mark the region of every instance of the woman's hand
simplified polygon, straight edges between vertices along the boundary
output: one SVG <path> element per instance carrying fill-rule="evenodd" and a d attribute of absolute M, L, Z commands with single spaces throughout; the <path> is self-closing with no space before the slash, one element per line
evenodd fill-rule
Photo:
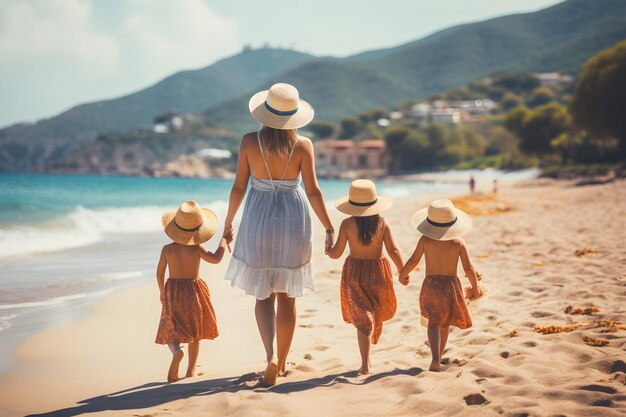
<path fill-rule="evenodd" d="M 234 229 L 232 223 L 225 223 L 224 226 L 223 236 L 225 237 L 227 236 L 234 237 Z"/>
<path fill-rule="evenodd" d="M 329 228 L 332 230 L 327 229 L 326 231 L 325 246 L 325 254 L 328 254 L 329 251 L 332 247 L 334 243 L 334 228 Z"/>

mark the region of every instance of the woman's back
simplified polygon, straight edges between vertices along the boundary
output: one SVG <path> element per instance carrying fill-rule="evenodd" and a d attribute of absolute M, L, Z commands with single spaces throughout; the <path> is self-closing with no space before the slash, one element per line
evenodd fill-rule
<path fill-rule="evenodd" d="M 457 276 L 458 261 L 460 253 L 462 247 L 462 243 L 460 239 L 456 239 L 444 241 L 432 239 L 423 235 L 421 239 L 424 246 L 424 252 L 426 267 L 426 275 Z"/>
<path fill-rule="evenodd" d="M 276 154 L 268 151 L 265 141 L 262 137 L 260 143 L 263 147 L 263 152 L 262 154 L 257 136 L 257 132 L 252 132 L 245 135 L 242 140 L 242 146 L 245 150 L 250 173 L 254 177 L 262 179 L 269 179 L 268 170 L 271 175 L 272 180 L 279 181 L 284 174 L 284 180 L 291 180 L 296 179 L 300 175 L 302 162 L 303 158 L 306 154 L 306 143 L 308 139 L 298 136 L 293 146 L 291 158 Z M 262 158 L 264 157 L 267 164 L 267 168 Z"/>

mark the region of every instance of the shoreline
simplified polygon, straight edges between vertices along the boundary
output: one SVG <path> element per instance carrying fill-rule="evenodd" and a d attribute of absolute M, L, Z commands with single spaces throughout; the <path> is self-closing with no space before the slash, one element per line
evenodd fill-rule
<path fill-rule="evenodd" d="M 609 347 L 596 348 L 585 345 L 577 332 L 543 336 L 532 332 L 533 325 L 576 323 L 581 317 L 563 315 L 562 308 L 567 304 L 601 306 L 600 319 L 624 320 L 623 313 L 614 309 L 626 299 L 614 286 L 621 255 L 607 243 L 621 243 L 615 229 L 608 238 L 584 224 L 600 192 L 617 202 L 624 198 L 626 182 L 590 187 L 571 187 L 561 181 L 524 182 L 501 190 L 500 203 L 512 209 L 496 216 L 476 216 L 476 229 L 485 232 L 467 235 L 470 253 L 480 272 L 497 287 L 497 293 L 480 310 L 474 327 L 468 332 L 455 329 L 451 334 L 449 355 L 459 361 L 437 376 L 423 371 L 429 356 L 416 305 L 422 273 L 413 273 L 411 287 L 394 286 L 399 300 L 397 317 L 385 324 L 381 343 L 373 348 L 373 376 L 366 378 L 354 376 L 358 355 L 353 328 L 342 321 L 338 306 L 338 288 L 341 262 L 328 260 L 320 252 L 320 225 L 315 226 L 314 258 L 318 288 L 298 300 L 298 320 L 290 360 L 290 375 L 272 389 L 259 388 L 250 372 L 262 370 L 264 356 L 253 316 L 253 300 L 222 280 L 229 255 L 217 266 L 203 264 L 202 275 L 209 286 L 218 317 L 221 337 L 201 345 L 198 370 L 205 374 L 173 384 L 162 384 L 170 355 L 167 348 L 153 343 L 160 308 L 156 283 L 142 283 L 99 300 L 80 321 L 32 335 L 13 352 L 21 360 L 17 367 L 0 376 L 0 402 L 7 416 L 61 410 L 55 415 L 73 415 L 84 412 L 99 412 L 105 415 L 157 415 L 168 414 L 203 415 L 208 407 L 219 407 L 234 414 L 269 413 L 273 409 L 277 415 L 326 415 L 375 414 L 402 415 L 420 409 L 426 413 L 448 409 L 449 415 L 473 411 L 483 415 L 497 415 L 508 400 L 506 410 L 529 411 L 532 416 L 555 412 L 615 415 L 625 400 L 626 371 L 622 369 L 626 335 L 624 331 L 605 335 L 592 328 L 581 333 L 609 339 Z M 405 261 L 415 246 L 416 234 L 406 232 L 407 216 L 433 195 L 397 199 L 388 217 Z M 570 231 L 566 236 L 551 235 L 536 248 L 538 235 L 523 222 L 542 224 L 557 230 L 556 219 L 579 225 L 585 232 Z M 581 273 L 594 274 L 588 291 L 569 291 L 566 277 L 589 282 Z M 390 402 L 373 406 L 363 384 L 375 385 Z M 545 352 L 547 362 L 554 351 L 560 357 L 553 373 L 533 364 Z M 487 397 L 486 404 L 467 409 L 462 393 Z M 599 254 L 577 259 L 572 252 L 585 244 L 597 249 Z M 600 384 L 608 388 L 602 392 L 582 391 L 567 378 L 574 378 L 580 385 Z M 525 276 L 511 287 L 504 286 L 509 274 Z M 566 203 L 571 203 L 585 213 L 568 213 Z M 301 402 L 319 404 L 314 410 L 302 410 Z M 511 330 L 519 330 L 519 338 L 507 337 Z M 322 404 L 318 402 L 320 392 L 329 399 Z M 334 224 L 344 216 L 332 212 Z M 612 404 L 599 409 L 593 401 Z M 581 240 L 579 233 L 586 233 L 587 241 Z M 532 211 L 539 204 L 545 211 Z M 571 265 L 558 260 L 571 258 Z M 519 257 L 528 250 L 528 260 Z"/>

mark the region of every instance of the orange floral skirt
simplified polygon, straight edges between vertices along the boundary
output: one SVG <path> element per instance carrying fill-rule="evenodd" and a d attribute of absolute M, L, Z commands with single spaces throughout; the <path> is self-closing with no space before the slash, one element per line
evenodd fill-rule
<path fill-rule="evenodd" d="M 165 286 L 165 294 L 158 331 L 155 342 L 159 344 L 176 343 L 188 343 L 198 341 L 202 339 L 215 339 L 218 335 L 216 316 L 210 298 L 208 286 L 200 277 L 196 279 L 167 279 Z"/>
<path fill-rule="evenodd" d="M 422 285 L 419 299 L 421 314 L 427 320 L 429 325 L 443 327 L 454 326 L 464 329 L 472 326 L 472 321 L 463 294 L 459 278 L 455 276 L 444 276 L 428 275 L 425 279 Z"/>
<path fill-rule="evenodd" d="M 359 331 L 366 334 L 372 334 L 372 340 L 375 345 L 378 341 L 382 331 L 383 321 L 389 320 L 395 315 L 397 302 L 393 286 L 392 272 L 388 260 L 384 258 L 370 260 L 353 258 L 349 256 L 344 263 L 341 281 L 341 307 L 344 321 L 354 324 Z"/>

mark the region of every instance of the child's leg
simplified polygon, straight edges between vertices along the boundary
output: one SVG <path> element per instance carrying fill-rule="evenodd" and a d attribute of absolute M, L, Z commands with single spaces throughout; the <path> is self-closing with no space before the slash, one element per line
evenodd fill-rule
<path fill-rule="evenodd" d="M 432 355 L 432 359 L 431 364 L 429 368 L 430 371 L 439 371 L 441 368 L 440 342 L 441 340 L 440 330 L 439 326 L 433 326 L 429 325 L 427 330 L 428 340 Z"/>
<path fill-rule="evenodd" d="M 266 352 L 266 356 L 268 364 L 274 359 L 274 349 L 273 345 L 275 333 L 275 315 L 274 304 L 276 295 L 274 294 L 263 300 L 256 300 L 255 313 L 258 328 Z"/>
<path fill-rule="evenodd" d="M 443 353 L 448 339 L 449 331 L 449 327 L 440 327 L 440 358 L 443 357 Z"/>
<path fill-rule="evenodd" d="M 186 377 L 191 377 L 195 376 L 195 368 L 199 352 L 200 341 L 196 341 L 188 344 L 188 351 L 189 355 L 188 362 L 188 368 L 186 373 Z"/>
<path fill-rule="evenodd" d="M 168 376 L 167 378 L 168 382 L 174 382 L 179 379 L 178 374 L 180 363 L 185 355 L 180 347 L 180 343 L 168 343 L 168 347 L 169 347 L 172 353 L 172 360 L 168 372 Z"/>
<path fill-rule="evenodd" d="M 362 365 L 359 371 L 361 374 L 366 375 L 370 373 L 370 358 L 371 338 L 371 334 L 367 334 L 357 330 L 357 337 L 362 361 Z"/>

